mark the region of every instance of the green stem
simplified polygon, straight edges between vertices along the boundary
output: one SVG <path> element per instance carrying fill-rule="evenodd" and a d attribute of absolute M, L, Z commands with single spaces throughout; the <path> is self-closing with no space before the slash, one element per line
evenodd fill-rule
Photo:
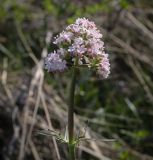
<path fill-rule="evenodd" d="M 76 75 L 76 70 L 78 69 L 74 68 L 73 67 L 73 72 L 71 84 L 70 89 L 69 101 L 68 116 L 68 128 L 69 144 L 69 159 L 71 160 L 75 160 L 75 155 L 74 151 L 75 153 L 74 138 L 74 97 L 75 91 Z"/>
<path fill-rule="evenodd" d="M 73 144 L 71 145 L 70 143 L 68 147 L 69 147 L 69 160 L 75 160 L 75 145 Z"/>

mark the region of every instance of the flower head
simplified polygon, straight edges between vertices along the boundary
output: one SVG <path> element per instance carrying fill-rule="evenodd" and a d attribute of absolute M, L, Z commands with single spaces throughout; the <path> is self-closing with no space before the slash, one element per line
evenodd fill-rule
<path fill-rule="evenodd" d="M 107 78 L 110 73 L 110 66 L 108 56 L 108 54 L 103 54 L 103 56 L 101 58 L 100 62 L 98 66 L 97 71 L 101 78 Z"/>
<path fill-rule="evenodd" d="M 84 64 L 91 67 L 91 66 L 96 68 L 98 74 L 103 78 L 107 78 L 110 72 L 110 66 L 108 56 L 109 55 L 104 52 L 104 43 L 101 39 L 102 35 L 94 23 L 85 18 L 78 18 L 74 23 L 66 27 L 66 29 L 56 37 L 53 43 L 57 45 L 59 48 L 55 53 L 55 51 L 47 56 L 45 60 L 45 68 L 50 72 L 60 71 L 60 72 L 65 70 L 65 69 L 74 65 L 75 65 L 74 59 L 77 59 L 79 63 L 77 65 L 80 66 Z"/>
<path fill-rule="evenodd" d="M 59 55 L 58 55 L 56 51 L 55 51 L 52 53 L 48 54 L 46 58 L 45 59 L 45 69 L 47 69 L 49 73 L 50 72 L 56 72 L 60 71 L 60 72 L 65 70 L 67 68 L 66 63 L 66 61 L 61 59 Z"/>

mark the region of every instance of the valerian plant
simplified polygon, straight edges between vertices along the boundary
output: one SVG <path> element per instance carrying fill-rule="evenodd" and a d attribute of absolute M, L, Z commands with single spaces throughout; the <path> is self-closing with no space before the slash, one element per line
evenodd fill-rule
<path fill-rule="evenodd" d="M 76 78 L 77 70 L 78 70 L 82 67 L 87 67 L 90 69 L 94 69 L 97 73 L 101 79 L 107 78 L 110 73 L 110 65 L 108 57 L 108 54 L 105 53 L 104 48 L 104 42 L 100 39 L 102 39 L 102 35 L 94 23 L 85 18 L 78 18 L 74 23 L 66 27 L 65 30 L 55 37 L 54 41 L 53 43 L 57 45 L 58 49 L 47 55 L 45 59 L 45 69 L 47 69 L 49 73 L 50 72 L 56 73 L 57 72 L 63 72 L 72 69 L 72 78 L 69 96 L 68 119 L 68 136 L 67 140 L 62 139 L 67 143 L 68 143 L 69 149 L 69 159 L 71 160 L 75 160 L 75 151 L 76 145 L 78 141 L 75 136 L 74 133 L 74 98 Z M 57 139 L 61 139 L 63 138 L 59 138 Z"/>

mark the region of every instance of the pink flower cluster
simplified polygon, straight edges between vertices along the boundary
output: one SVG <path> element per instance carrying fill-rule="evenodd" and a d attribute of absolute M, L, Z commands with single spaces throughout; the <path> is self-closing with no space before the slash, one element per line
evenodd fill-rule
<path fill-rule="evenodd" d="M 63 71 L 67 68 L 66 63 L 66 61 L 61 59 L 59 55 L 54 51 L 53 53 L 48 54 L 48 55 L 45 59 L 45 69 L 46 69 L 50 72 L 54 72 Z"/>
<path fill-rule="evenodd" d="M 63 71 L 69 67 L 76 65 L 80 66 L 81 68 L 81 65 L 86 65 L 89 67 L 94 67 L 97 71 L 101 78 L 107 78 L 110 72 L 110 66 L 108 56 L 109 55 L 104 52 L 104 43 L 101 39 L 102 35 L 94 23 L 85 18 L 78 18 L 75 23 L 70 25 L 61 33 L 56 37 L 55 36 L 55 40 L 53 43 L 57 45 L 59 49 L 48 55 L 45 59 L 45 68 L 50 72 Z M 74 63 L 74 59 L 77 59 L 79 63 L 75 64 Z"/>

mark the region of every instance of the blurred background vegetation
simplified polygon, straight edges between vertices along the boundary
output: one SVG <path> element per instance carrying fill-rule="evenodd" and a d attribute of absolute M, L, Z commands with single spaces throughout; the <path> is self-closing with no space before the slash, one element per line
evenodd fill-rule
<path fill-rule="evenodd" d="M 41 65 L 47 49 L 50 53 L 56 47 L 52 43 L 53 37 L 63 30 L 68 24 L 73 23 L 76 18 L 81 17 L 85 17 L 94 21 L 103 34 L 103 38 L 105 42 L 105 51 L 110 54 L 111 74 L 109 78 L 102 81 L 97 78 L 94 72 L 84 69 L 78 73 L 75 107 L 75 112 L 77 116 L 76 123 L 76 129 L 83 128 L 86 123 L 88 134 L 92 138 L 98 139 L 98 141 L 83 143 L 78 148 L 77 159 L 88 160 L 94 160 L 98 159 L 103 160 L 107 159 L 118 160 L 153 160 L 153 42 L 153 0 L 41 0 L 0 0 L 0 75 L 1 79 L 0 86 L 0 160 L 7 160 L 25 159 L 48 160 L 57 160 L 57 153 L 59 149 L 61 159 L 66 159 L 67 155 L 64 144 L 55 141 L 50 137 L 39 136 L 34 134 L 35 129 L 43 129 L 50 128 L 64 133 L 67 119 L 66 115 L 68 91 L 71 76 L 71 72 L 60 74 L 50 74 L 44 73 Z M 103 138 L 116 139 L 116 142 L 107 142 L 102 141 Z M 40 91 L 43 96 L 39 96 Z M 50 40 L 48 45 L 48 38 Z M 49 113 L 49 120 L 47 112 Z"/>

